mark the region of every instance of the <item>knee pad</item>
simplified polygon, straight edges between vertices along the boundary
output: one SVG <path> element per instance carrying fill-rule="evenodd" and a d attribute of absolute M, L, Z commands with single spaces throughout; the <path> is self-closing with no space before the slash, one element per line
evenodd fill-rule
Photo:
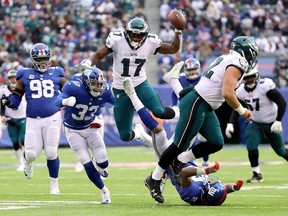
<path fill-rule="evenodd" d="M 30 162 L 31 162 L 35 161 L 36 157 L 36 156 L 33 152 L 29 152 L 25 151 L 24 154 L 25 159 Z"/>

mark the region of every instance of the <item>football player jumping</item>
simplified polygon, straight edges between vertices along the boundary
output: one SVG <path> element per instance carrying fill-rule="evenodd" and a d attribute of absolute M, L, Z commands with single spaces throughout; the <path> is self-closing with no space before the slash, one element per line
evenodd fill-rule
<path fill-rule="evenodd" d="M 164 198 L 160 190 L 161 177 L 167 168 L 172 164 L 175 180 L 179 179 L 181 170 L 187 162 L 216 152 L 222 149 L 224 144 L 224 140 L 219 121 L 214 111 L 221 106 L 224 101 L 248 121 L 251 119 L 252 112 L 241 105 L 236 96 L 235 89 L 240 82 L 244 74 L 248 72 L 251 68 L 254 68 L 257 62 L 258 50 L 257 44 L 250 37 L 240 36 L 233 39 L 230 46 L 230 50 L 228 54 L 220 56 L 214 60 L 203 74 L 199 82 L 192 88 L 186 88 L 181 91 L 180 95 L 181 99 L 180 106 L 180 117 L 175 129 L 175 137 L 173 142 L 165 151 L 162 155 L 153 173 L 146 178 L 146 183 L 154 199 L 159 202 L 164 202 Z M 201 142 L 193 147 L 183 155 L 181 153 L 189 148 L 191 139 L 199 132 L 208 142 Z M 175 75 L 169 77 L 178 79 L 180 70 L 176 69 L 169 72 Z M 180 153 L 182 157 L 177 157 Z"/>
<path fill-rule="evenodd" d="M 1 102 L 10 108 L 15 108 L 19 107 L 22 98 L 24 94 L 27 102 L 26 114 L 27 118 L 26 123 L 25 146 L 24 158 L 25 158 L 24 174 L 28 179 L 32 178 L 34 172 L 33 167 L 33 163 L 40 154 L 43 148 L 47 159 L 47 165 L 50 178 L 50 194 L 59 194 L 58 178 L 60 162 L 57 151 L 59 144 L 62 118 L 61 117 L 60 107 L 56 106 L 55 101 L 62 87 L 66 81 L 64 71 L 61 67 L 50 67 L 51 63 L 51 51 L 49 47 L 42 43 L 37 43 L 30 49 L 30 56 L 33 64 L 33 68 L 25 68 L 18 70 L 16 77 L 17 81 L 16 87 L 12 94 L 7 98 L 4 94 Z"/>
<path fill-rule="evenodd" d="M 100 175 L 107 179 L 108 175 L 107 167 L 109 165 L 107 153 L 102 131 L 102 126 L 99 122 L 97 117 L 101 112 L 100 108 L 106 103 L 114 104 L 114 98 L 111 91 L 111 87 L 107 84 L 106 77 L 100 69 L 97 68 L 85 69 L 82 75 L 82 81 L 70 81 L 65 84 L 60 95 L 57 98 L 56 104 L 61 107 L 64 106 L 64 133 L 78 161 L 82 163 L 88 177 L 101 192 L 102 196 L 102 204 L 107 204 L 111 203 L 110 193 L 108 189 L 104 184 L 100 176 Z M 95 167 L 92 161 L 92 157 L 90 156 L 89 149 L 90 149 L 95 159 Z"/>
<path fill-rule="evenodd" d="M 176 189 L 180 196 L 182 200 L 192 205 L 221 205 L 225 201 L 227 194 L 236 191 L 240 190 L 243 184 L 243 180 L 238 180 L 233 184 L 223 184 L 217 177 L 213 176 L 207 176 L 211 173 L 217 172 L 220 166 L 218 162 L 215 162 L 215 164 L 206 168 L 198 168 L 194 161 L 189 161 L 184 167 L 181 171 L 181 181 L 182 185 L 181 187 L 175 182 L 174 175 L 170 168 L 167 168 L 166 171 L 172 183 Z M 149 129 L 149 126 L 153 121 L 156 122 L 145 108 L 144 106 L 137 96 L 134 88 L 131 81 L 130 82 L 128 77 L 123 83 L 124 89 L 126 93 L 131 100 L 132 104 L 138 107 L 144 111 L 138 115 L 141 117 L 144 112 L 146 117 L 144 123 Z M 156 154 L 159 159 L 163 153 L 169 146 L 169 144 L 174 140 L 170 140 L 166 142 L 157 142 L 157 139 L 153 139 L 153 146 Z M 157 128 L 159 131 L 164 130 L 158 123 Z M 161 192 L 163 192 L 165 184 L 162 184 Z M 164 181 L 161 180 L 161 184 L 165 181 L 166 175 L 163 175 Z M 149 188 L 149 184 L 144 180 L 145 185 Z M 153 197 L 153 190 L 151 193 Z"/>
<path fill-rule="evenodd" d="M 129 21 L 125 31 L 120 31 L 110 32 L 105 45 L 87 59 L 84 59 L 79 65 L 82 69 L 89 68 L 111 53 L 113 54 L 113 80 L 112 84 L 113 88 L 113 93 L 115 97 L 114 116 L 121 140 L 126 141 L 130 141 L 134 139 L 143 141 L 147 145 L 152 142 L 145 134 L 144 128 L 139 125 L 132 131 L 132 120 L 134 116 L 134 108 L 129 98 L 124 92 L 122 83 L 125 78 L 130 77 L 135 88 L 137 95 L 143 103 L 145 107 L 151 111 L 156 117 L 163 119 L 171 119 L 175 117 L 175 110 L 169 107 L 163 107 L 158 95 L 149 83 L 148 83 L 145 69 L 148 59 L 157 53 L 166 54 L 174 54 L 179 50 L 182 31 L 178 30 L 175 30 L 175 36 L 172 44 L 162 43 L 161 39 L 156 35 L 148 32 L 149 28 L 147 24 L 142 18 L 136 17 Z M 163 134 L 159 134 L 162 138 L 167 137 L 163 130 Z M 152 124 L 149 129 L 152 130 L 157 126 Z"/>

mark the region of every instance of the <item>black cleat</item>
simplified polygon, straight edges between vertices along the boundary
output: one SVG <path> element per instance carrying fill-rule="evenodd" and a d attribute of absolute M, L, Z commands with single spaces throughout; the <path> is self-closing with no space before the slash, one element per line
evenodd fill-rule
<path fill-rule="evenodd" d="M 159 203 L 163 203 L 164 201 L 164 196 L 163 198 L 162 193 L 160 189 L 161 181 L 162 180 L 156 180 L 152 179 L 152 175 L 150 175 L 145 179 L 144 183 L 145 185 L 149 190 L 152 197 L 153 198 Z"/>
<path fill-rule="evenodd" d="M 175 181 L 180 187 L 182 186 L 181 171 L 185 164 L 181 162 L 176 158 L 170 166 L 171 172 L 172 170 L 173 177 Z"/>
<path fill-rule="evenodd" d="M 252 178 L 248 179 L 247 182 L 247 183 L 251 183 L 264 182 L 264 180 L 261 173 L 256 173 L 258 172 L 253 171 L 253 175 Z"/>

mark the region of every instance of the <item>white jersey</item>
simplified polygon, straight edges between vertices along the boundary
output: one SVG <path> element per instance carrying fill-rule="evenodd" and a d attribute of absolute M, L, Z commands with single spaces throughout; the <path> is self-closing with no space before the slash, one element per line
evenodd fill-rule
<path fill-rule="evenodd" d="M 272 89 L 276 87 L 274 82 L 271 79 L 267 78 L 263 78 L 265 79 L 260 79 L 255 89 L 251 92 L 247 92 L 244 87 L 244 84 L 241 84 L 239 88 L 236 91 L 237 97 L 241 100 L 246 102 L 252 112 L 252 120 L 259 123 L 270 123 L 275 121 L 277 116 L 278 111 L 278 107 L 277 104 L 270 100 L 267 96 L 267 92 Z"/>
<path fill-rule="evenodd" d="M 8 117 L 15 119 L 19 119 L 26 118 L 26 101 L 25 97 L 22 97 L 21 103 L 17 109 L 12 109 L 6 106 L 5 109 L 5 116 Z M 8 88 L 8 85 L 4 85 L 0 87 L 0 97 L 1 99 L 4 93 L 7 97 L 8 96 L 12 93 Z"/>
<path fill-rule="evenodd" d="M 228 66 L 234 66 L 238 68 L 243 71 L 243 74 L 248 70 L 249 65 L 246 59 L 239 54 L 235 52 L 224 55 L 217 58 L 212 62 L 207 70 L 203 75 L 200 80 L 198 84 L 196 84 L 195 88 L 198 93 L 214 110 L 220 107 L 225 100 L 221 92 L 225 73 Z M 238 80 L 237 86 L 235 86 L 235 90 L 240 83 L 241 83 L 243 75 L 242 75 L 241 79 Z"/>
<path fill-rule="evenodd" d="M 106 46 L 113 50 L 113 79 L 112 86 L 117 89 L 123 89 L 123 79 L 128 78 L 126 77 L 131 77 L 134 87 L 137 86 L 146 80 L 146 73 L 145 68 L 149 57 L 156 54 L 156 50 L 161 46 L 162 40 L 155 34 L 151 34 L 149 33 L 143 45 L 134 51 L 130 46 L 125 36 L 123 31 L 116 31 L 110 33 L 106 40 Z"/>

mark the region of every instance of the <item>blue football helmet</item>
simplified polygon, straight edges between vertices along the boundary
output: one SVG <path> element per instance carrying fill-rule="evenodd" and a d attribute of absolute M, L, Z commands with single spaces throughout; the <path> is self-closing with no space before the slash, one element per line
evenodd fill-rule
<path fill-rule="evenodd" d="M 205 185 L 204 186 L 202 190 L 202 194 L 201 198 L 203 202 L 203 204 L 213 206 L 218 206 L 222 204 L 225 200 L 227 195 L 227 192 L 224 186 L 220 180 L 216 177 L 211 177 L 209 176 Z"/>
<path fill-rule="evenodd" d="M 107 86 L 107 82 L 105 74 L 98 68 L 95 68 L 95 67 L 91 69 L 85 69 L 82 76 L 82 82 L 92 96 L 95 97 L 102 95 L 102 93 L 106 90 Z"/>
<path fill-rule="evenodd" d="M 43 72 L 47 71 L 51 64 L 51 52 L 50 48 L 46 45 L 42 43 L 38 43 L 34 45 L 33 46 L 30 50 L 30 55 L 34 68 L 38 71 Z"/>
<path fill-rule="evenodd" d="M 193 58 L 188 58 L 185 62 L 184 66 L 185 70 L 184 69 L 185 75 L 189 80 L 193 80 L 197 79 L 200 75 L 200 71 L 201 65 L 200 63 L 197 59 Z"/>
<path fill-rule="evenodd" d="M 137 17 L 136 17 L 131 20 L 128 23 L 126 27 L 125 35 L 128 40 L 131 47 L 135 49 L 139 48 L 143 44 L 147 37 L 149 28 L 147 24 L 144 19 Z"/>

